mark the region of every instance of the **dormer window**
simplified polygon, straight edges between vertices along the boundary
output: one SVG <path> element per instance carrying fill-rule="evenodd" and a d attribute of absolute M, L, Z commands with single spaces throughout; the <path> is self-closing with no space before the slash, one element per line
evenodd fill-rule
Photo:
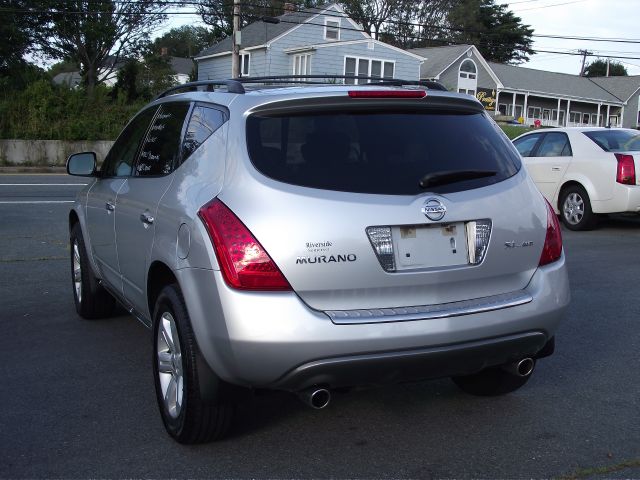
<path fill-rule="evenodd" d="M 340 40 L 340 20 L 335 20 L 325 19 L 325 40 Z"/>

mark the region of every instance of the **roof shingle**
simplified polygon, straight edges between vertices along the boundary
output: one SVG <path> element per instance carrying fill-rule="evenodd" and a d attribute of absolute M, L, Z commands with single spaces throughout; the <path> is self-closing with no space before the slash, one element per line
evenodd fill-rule
<path fill-rule="evenodd" d="M 585 99 L 618 103 L 622 103 L 620 99 L 586 77 L 562 73 L 543 71 L 517 66 L 488 62 L 491 68 L 506 88 L 553 95 L 560 95 Z"/>

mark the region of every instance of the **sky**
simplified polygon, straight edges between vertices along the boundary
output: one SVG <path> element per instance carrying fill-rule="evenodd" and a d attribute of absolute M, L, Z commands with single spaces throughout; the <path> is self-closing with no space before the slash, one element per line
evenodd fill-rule
<path fill-rule="evenodd" d="M 576 52 L 585 48 L 595 54 L 634 57 L 638 59 L 620 59 L 630 75 L 640 75 L 640 33 L 637 33 L 640 17 L 640 0 L 515 0 L 506 3 L 513 12 L 522 19 L 522 23 L 533 27 L 535 34 L 626 39 L 632 39 L 637 43 L 601 42 L 534 37 L 534 49 L 561 52 Z M 582 56 L 547 53 L 537 53 L 521 66 L 535 69 L 574 74 L 580 74 Z M 196 25 L 203 25 L 198 15 L 173 15 L 171 20 L 155 34 L 161 34 L 177 26 L 189 24 Z M 596 59 L 596 57 L 587 57 L 587 63 Z"/>
<path fill-rule="evenodd" d="M 630 75 L 640 75 L 640 34 L 638 28 L 640 17 L 640 0 L 515 0 L 508 3 L 509 9 L 522 19 L 522 23 L 532 26 L 535 34 L 628 39 L 633 39 L 637 43 L 592 42 L 579 40 L 566 40 L 535 37 L 534 49 L 575 52 L 579 50 L 586 49 L 596 54 L 633 57 L 638 59 L 621 59 Z M 544 53 L 539 53 L 531 57 L 530 61 L 522 65 L 529 68 L 575 74 L 580 74 L 582 57 Z M 587 62 L 596 58 L 588 57 Z"/>

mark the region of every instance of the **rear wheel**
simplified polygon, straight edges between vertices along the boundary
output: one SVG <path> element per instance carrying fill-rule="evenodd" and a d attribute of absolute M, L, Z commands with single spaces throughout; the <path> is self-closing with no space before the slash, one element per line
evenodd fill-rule
<path fill-rule="evenodd" d="M 221 438 L 229 429 L 235 408 L 229 387 L 216 377 L 199 358 L 200 356 L 182 295 L 177 285 L 169 285 L 162 290 L 156 302 L 153 327 L 154 349 L 153 367 L 155 380 L 156 396 L 166 430 L 178 442 L 186 444 L 202 443 Z M 203 398 L 202 385 L 208 385 L 208 398 Z"/>
<path fill-rule="evenodd" d="M 563 190 L 561 194 L 560 205 L 561 215 L 563 222 L 568 229 L 576 231 L 593 229 L 596 225 L 597 221 L 597 217 L 592 211 L 588 194 L 581 186 L 575 185 L 571 185 Z"/>
<path fill-rule="evenodd" d="M 71 273 L 74 299 L 76 310 L 79 315 L 86 319 L 95 319 L 108 317 L 112 315 L 114 311 L 116 303 L 114 297 L 102 287 L 93 272 L 88 260 L 82 232 L 79 222 L 71 228 L 70 237 Z"/>
<path fill-rule="evenodd" d="M 477 373 L 464 376 L 452 377 L 453 382 L 466 393 L 479 396 L 497 396 L 506 394 L 514 391 L 525 385 L 531 376 L 530 372 L 527 376 L 522 376 L 507 370 L 499 366 L 485 369 Z"/>

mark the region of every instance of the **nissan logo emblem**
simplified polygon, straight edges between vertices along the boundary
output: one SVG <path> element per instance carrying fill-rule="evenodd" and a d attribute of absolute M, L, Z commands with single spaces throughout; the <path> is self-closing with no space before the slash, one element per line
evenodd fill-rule
<path fill-rule="evenodd" d="M 446 208 L 443 203 L 439 200 L 435 198 L 431 198 L 427 200 L 422 209 L 422 213 L 430 220 L 435 221 L 439 221 L 443 219 L 446 213 Z"/>

